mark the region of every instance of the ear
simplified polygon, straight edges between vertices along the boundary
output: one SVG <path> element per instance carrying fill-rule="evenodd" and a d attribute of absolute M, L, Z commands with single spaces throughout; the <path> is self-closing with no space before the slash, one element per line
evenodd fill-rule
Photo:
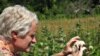
<path fill-rule="evenodd" d="M 11 32 L 12 39 L 16 39 L 18 34 L 18 32 L 14 31 Z"/>

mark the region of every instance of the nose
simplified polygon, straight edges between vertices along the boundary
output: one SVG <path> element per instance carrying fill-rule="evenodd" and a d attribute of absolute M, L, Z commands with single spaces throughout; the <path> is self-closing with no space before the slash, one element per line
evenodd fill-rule
<path fill-rule="evenodd" d="M 37 42 L 35 37 L 32 39 L 32 43 L 36 43 Z"/>

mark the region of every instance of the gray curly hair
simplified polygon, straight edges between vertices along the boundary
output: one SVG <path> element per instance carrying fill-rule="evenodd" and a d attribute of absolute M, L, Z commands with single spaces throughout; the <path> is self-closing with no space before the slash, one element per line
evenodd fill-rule
<path fill-rule="evenodd" d="M 19 34 L 17 35 L 23 36 L 28 32 L 32 22 L 33 20 L 37 25 L 38 21 L 37 16 L 35 13 L 33 13 L 27 9 L 23 6 L 17 5 L 13 6 L 11 6 L 4 9 L 0 16 L 0 35 L 2 35 L 6 37 L 11 39 L 11 32 L 13 31 L 15 31 Z"/>

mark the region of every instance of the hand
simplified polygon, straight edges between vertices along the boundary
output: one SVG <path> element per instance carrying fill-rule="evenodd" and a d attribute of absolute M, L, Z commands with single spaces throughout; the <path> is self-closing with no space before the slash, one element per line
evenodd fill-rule
<path fill-rule="evenodd" d="M 65 45 L 71 47 L 76 41 L 80 40 L 80 37 L 78 36 L 76 36 L 74 37 L 68 41 L 69 42 Z"/>
<path fill-rule="evenodd" d="M 65 55 L 72 53 L 73 51 L 72 50 L 72 46 L 76 41 L 80 40 L 80 37 L 78 36 L 76 36 L 74 37 L 68 41 L 68 42 L 65 47 L 63 52 L 67 54 Z"/>
<path fill-rule="evenodd" d="M 78 36 L 74 37 L 73 38 L 69 40 L 64 49 L 64 50 L 59 53 L 52 55 L 53 56 L 66 56 L 72 53 L 73 51 L 72 50 L 72 46 L 75 42 L 79 40 L 81 38 Z"/>

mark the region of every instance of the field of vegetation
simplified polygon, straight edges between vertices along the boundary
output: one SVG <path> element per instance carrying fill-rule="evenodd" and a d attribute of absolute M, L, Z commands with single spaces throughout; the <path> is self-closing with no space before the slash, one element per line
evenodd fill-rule
<path fill-rule="evenodd" d="M 65 46 L 68 40 L 75 36 L 80 36 L 82 40 L 84 40 L 86 42 L 87 46 L 93 46 L 93 48 L 88 55 L 84 55 L 87 56 L 100 56 L 100 0 L 0 0 L 0 14 L 3 10 L 3 9 L 9 6 L 16 5 L 16 4 L 24 6 L 31 11 L 36 13 L 40 21 L 39 23 L 37 34 L 36 33 L 37 42 L 34 46 L 33 44 L 31 51 L 28 53 L 21 53 L 22 56 L 51 56 L 52 54 L 60 52 Z"/>
<path fill-rule="evenodd" d="M 69 39 L 73 37 L 78 35 L 79 37 L 80 35 L 81 39 L 85 41 L 88 47 L 89 46 L 93 46 L 93 48 L 88 55 L 84 55 L 87 56 L 100 56 L 100 16 L 94 16 L 90 17 L 81 18 L 65 19 L 56 19 L 52 20 L 54 19 L 50 20 L 40 20 L 40 22 L 38 27 L 37 36 L 36 34 L 37 42 L 34 46 L 33 45 L 31 51 L 28 53 L 22 53 L 22 56 L 50 56 L 55 53 L 60 52 L 62 50 L 63 50 L 64 47 Z"/>

